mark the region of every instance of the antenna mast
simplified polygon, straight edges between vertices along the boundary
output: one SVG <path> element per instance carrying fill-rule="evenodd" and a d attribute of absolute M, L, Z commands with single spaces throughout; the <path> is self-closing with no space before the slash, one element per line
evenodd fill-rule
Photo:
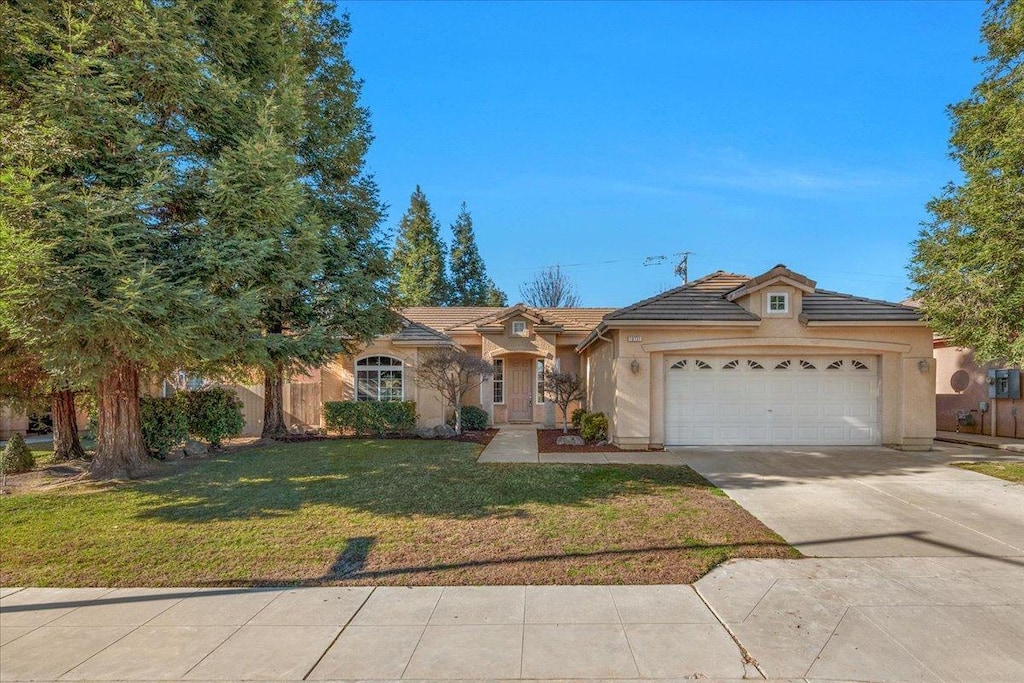
<path fill-rule="evenodd" d="M 677 276 L 681 277 L 683 285 L 688 284 L 688 256 L 694 252 L 686 251 L 678 254 L 681 258 L 674 271 Z"/>

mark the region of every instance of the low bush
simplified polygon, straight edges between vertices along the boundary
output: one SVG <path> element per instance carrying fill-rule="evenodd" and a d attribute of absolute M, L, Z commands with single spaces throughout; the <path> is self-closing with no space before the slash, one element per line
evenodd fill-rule
<path fill-rule="evenodd" d="M 602 412 L 596 412 L 592 413 L 586 413 L 581 419 L 580 436 L 587 441 L 597 441 L 606 440 L 609 426 L 607 417 Z"/>
<path fill-rule="evenodd" d="M 328 429 L 352 433 L 356 435 L 370 435 L 383 436 L 391 434 L 409 434 L 415 429 L 416 423 L 415 401 L 376 402 L 372 401 L 338 401 L 323 403 L 324 420 Z"/>
<path fill-rule="evenodd" d="M 6 475 L 31 471 L 35 464 L 34 457 L 21 434 L 16 432 L 9 439 L 0 457 L 0 473 Z"/>
<path fill-rule="evenodd" d="M 165 459 L 172 449 L 182 443 L 188 438 L 189 430 L 188 419 L 180 394 L 168 398 L 152 397 L 141 397 L 140 406 L 143 439 L 146 447 L 151 455 L 160 459 Z"/>
<path fill-rule="evenodd" d="M 241 402 L 233 390 L 217 387 L 203 390 L 182 392 L 176 395 L 181 401 L 187 418 L 189 434 L 205 440 L 214 448 L 218 448 L 224 439 L 240 434 L 245 425 Z"/>
<path fill-rule="evenodd" d="M 461 422 L 463 431 L 481 431 L 487 428 L 489 417 L 488 413 L 484 410 L 476 406 L 462 406 L 461 411 Z M 453 427 L 455 426 L 455 419 L 454 415 L 448 419 L 447 424 Z"/>
<path fill-rule="evenodd" d="M 581 423 L 582 419 L 588 412 L 583 408 L 577 408 L 572 412 L 570 420 L 571 425 L 573 429 L 578 430 L 581 428 Z"/>

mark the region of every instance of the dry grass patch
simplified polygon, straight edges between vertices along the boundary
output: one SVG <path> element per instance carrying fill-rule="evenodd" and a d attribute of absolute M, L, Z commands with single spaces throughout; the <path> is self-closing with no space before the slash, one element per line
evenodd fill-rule
<path fill-rule="evenodd" d="M 797 551 L 689 468 L 658 466 L 483 465 L 473 462 L 481 447 L 465 443 L 386 440 L 346 440 L 283 444 L 224 454 L 158 479 L 98 489 L 82 487 L 0 498 L 0 583 L 5 585 L 122 586 L 345 584 L 423 585 L 428 584 L 674 583 L 693 582 L 717 564 L 732 557 L 797 557 Z"/>
<path fill-rule="evenodd" d="M 990 476 L 1000 478 L 1011 482 L 1020 483 L 1024 483 L 1024 462 L 964 462 L 953 464 L 960 468 L 977 472 Z"/>

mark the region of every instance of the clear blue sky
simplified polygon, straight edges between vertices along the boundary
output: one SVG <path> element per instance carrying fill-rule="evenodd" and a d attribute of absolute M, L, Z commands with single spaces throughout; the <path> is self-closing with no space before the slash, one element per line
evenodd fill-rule
<path fill-rule="evenodd" d="M 981 2 L 869 3 L 398 3 L 356 2 L 345 6 L 354 25 L 349 54 L 364 85 L 363 102 L 370 108 L 376 139 L 367 160 L 390 210 L 387 225 L 394 230 L 417 183 L 424 189 L 448 239 L 460 202 L 467 201 L 489 272 L 515 303 L 521 283 L 544 264 L 568 264 L 587 306 L 621 306 L 678 284 L 670 264 L 644 267 L 644 257 L 690 250 L 690 278 L 720 269 L 755 275 L 780 262 L 818 281 L 819 287 L 896 301 L 906 296 L 905 267 L 928 200 L 959 174 L 948 153 L 949 121 L 944 107 L 967 96 L 979 76 Z"/>

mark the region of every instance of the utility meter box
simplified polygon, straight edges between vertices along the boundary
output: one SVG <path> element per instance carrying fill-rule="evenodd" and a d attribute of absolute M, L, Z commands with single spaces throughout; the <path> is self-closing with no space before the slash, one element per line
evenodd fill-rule
<path fill-rule="evenodd" d="M 1000 398 L 1019 399 L 1021 396 L 1021 371 L 1018 369 L 989 369 L 988 374 L 989 398 Z"/>

